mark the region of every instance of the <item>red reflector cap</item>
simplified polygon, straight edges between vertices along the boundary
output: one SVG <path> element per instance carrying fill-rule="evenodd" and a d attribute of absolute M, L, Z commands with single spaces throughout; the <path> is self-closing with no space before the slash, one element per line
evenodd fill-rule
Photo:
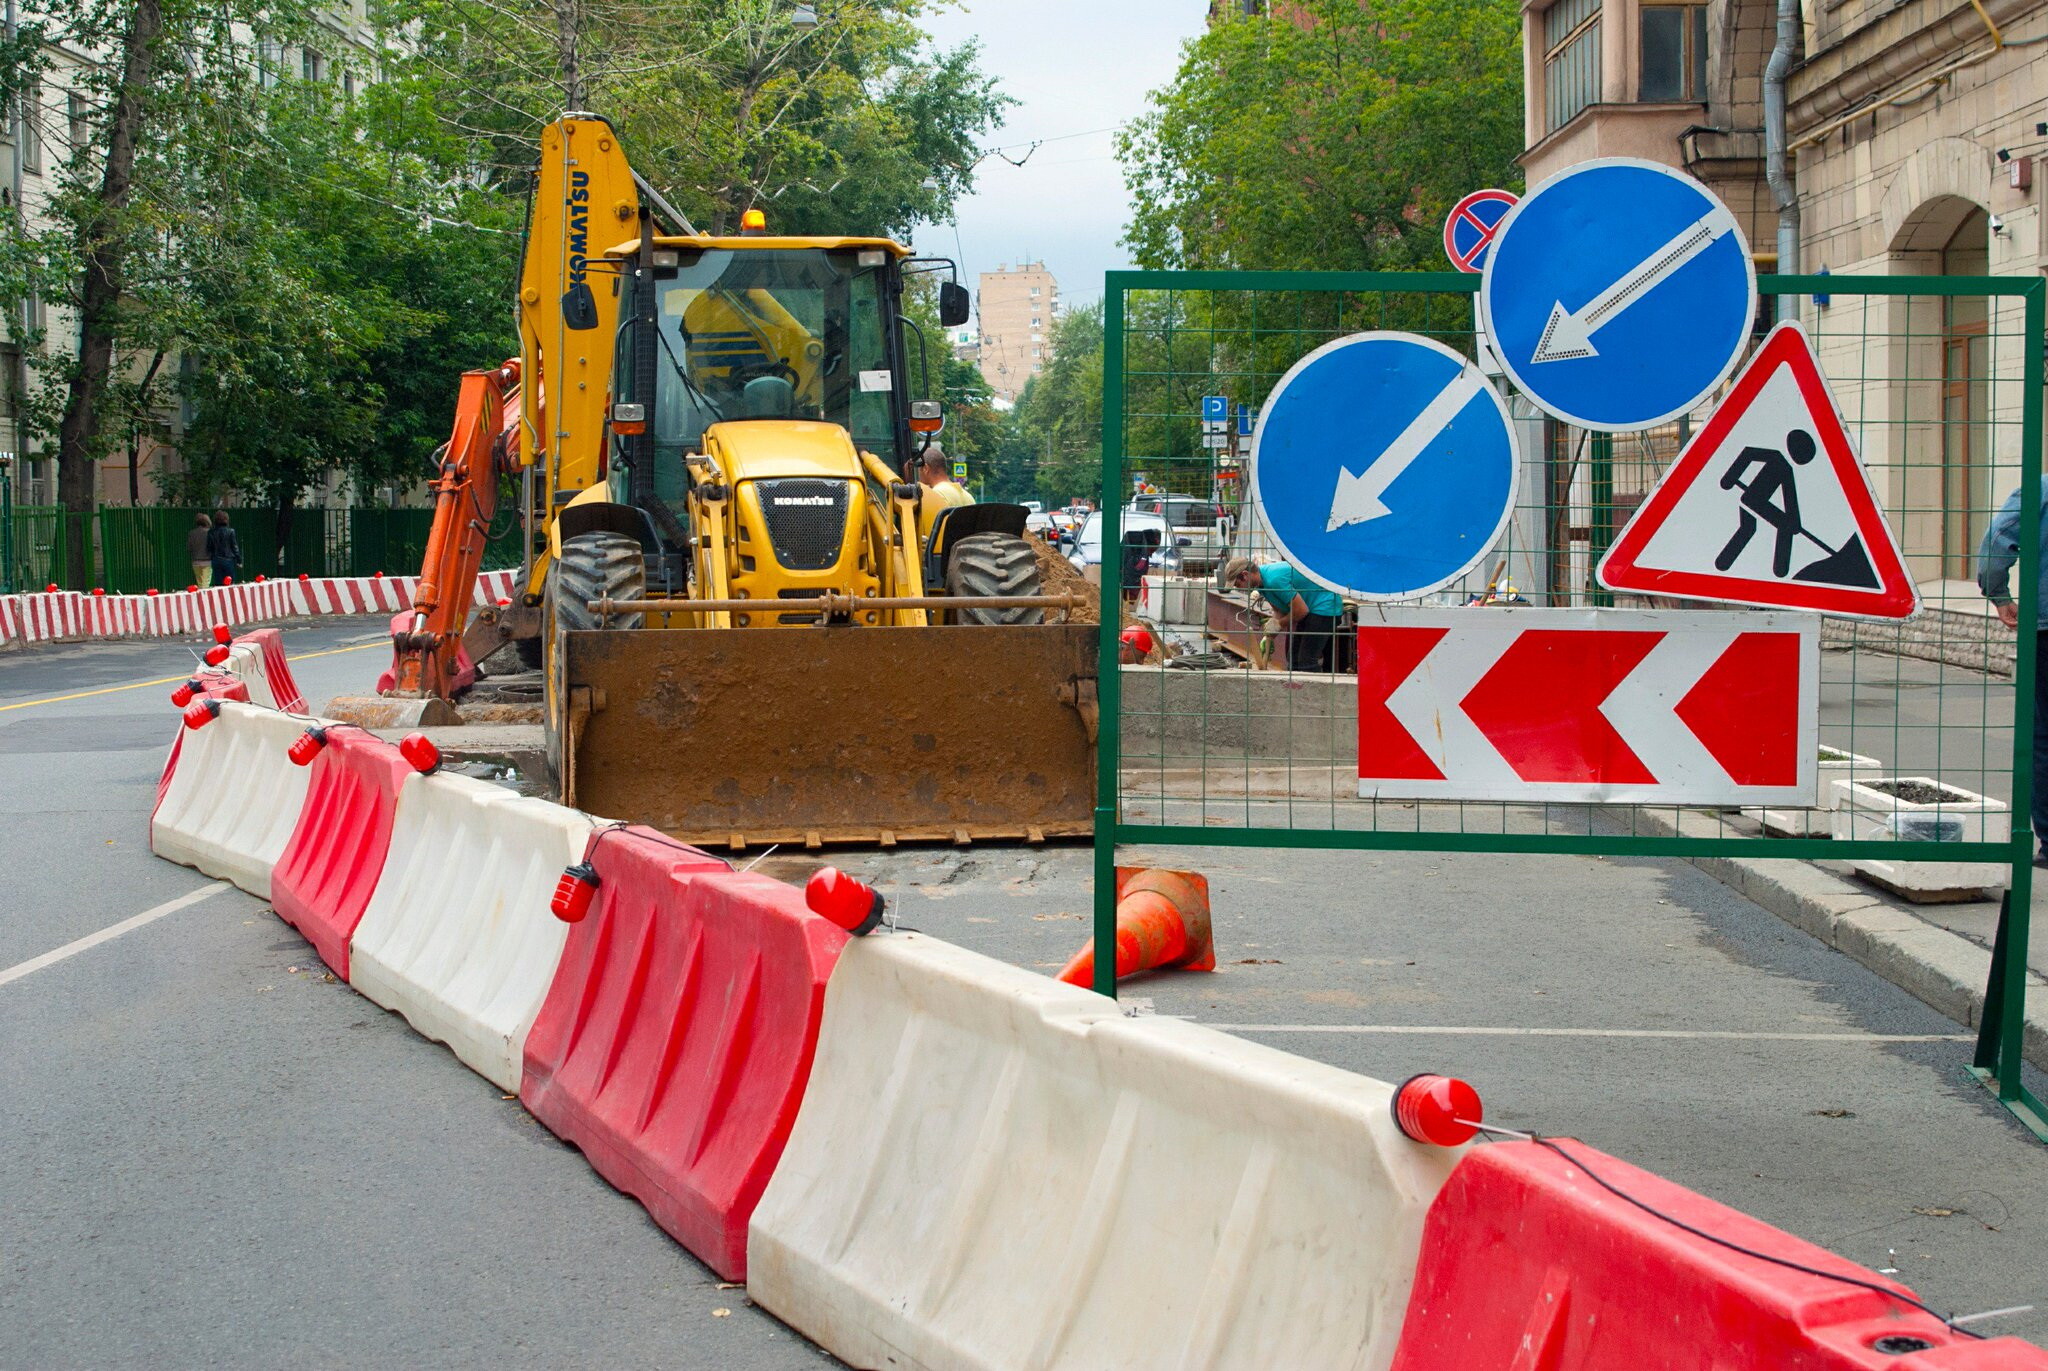
<path fill-rule="evenodd" d="M 322 727 L 314 726 L 306 729 L 288 748 L 288 758 L 294 765 L 308 766 L 326 743 L 326 731 Z"/>
<path fill-rule="evenodd" d="M 1398 1088 L 1392 1106 L 1397 1127 L 1410 1139 L 1443 1147 L 1455 1147 L 1470 1141 L 1477 1133 L 1476 1123 L 1483 1121 L 1483 1105 L 1474 1087 L 1457 1078 L 1427 1073 L 1411 1077 Z"/>
<path fill-rule="evenodd" d="M 219 714 L 221 706 L 219 701 L 210 697 L 202 696 L 191 701 L 184 711 L 183 720 L 186 728 L 195 730 L 203 727 L 214 719 Z"/>
<path fill-rule="evenodd" d="M 423 733 L 412 733 L 403 738 L 398 745 L 398 749 L 403 758 L 420 773 L 431 774 L 440 767 L 441 759 L 437 746 Z"/>
<path fill-rule="evenodd" d="M 233 635 L 229 626 L 225 624 L 215 624 L 212 629 L 214 641 L 219 644 L 227 644 L 231 642 Z"/>
<path fill-rule="evenodd" d="M 182 710 L 191 703 L 194 698 L 202 689 L 202 684 L 196 679 L 189 679 L 170 692 L 170 699 L 174 706 Z"/>
<path fill-rule="evenodd" d="M 586 862 L 567 867 L 560 877 L 550 905 L 551 910 L 557 918 L 567 923 L 579 923 L 586 917 L 595 894 L 600 884 L 600 879 L 594 867 Z"/>
<path fill-rule="evenodd" d="M 203 659 L 208 666 L 219 666 L 225 662 L 230 655 L 230 648 L 225 644 L 217 644 L 207 650 Z"/>
<path fill-rule="evenodd" d="M 866 935 L 877 926 L 886 907 L 885 898 L 871 886 L 830 866 L 815 871 L 806 886 L 806 901 L 812 911 L 856 936 Z"/>

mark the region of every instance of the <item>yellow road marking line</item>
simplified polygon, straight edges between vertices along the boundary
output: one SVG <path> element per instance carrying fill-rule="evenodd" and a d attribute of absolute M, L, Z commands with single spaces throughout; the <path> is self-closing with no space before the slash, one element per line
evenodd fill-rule
<path fill-rule="evenodd" d="M 108 687 L 53 697 L 0 705 L 0 712 L 75 700 L 135 689 L 174 683 L 190 679 L 188 674 Z M 388 640 L 379 637 L 376 641 L 314 652 L 292 654 L 292 660 L 303 660 L 387 645 Z"/>

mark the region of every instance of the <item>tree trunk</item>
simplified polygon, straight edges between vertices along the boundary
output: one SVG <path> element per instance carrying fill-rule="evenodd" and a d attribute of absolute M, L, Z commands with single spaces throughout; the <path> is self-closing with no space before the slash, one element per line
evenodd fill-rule
<path fill-rule="evenodd" d="M 165 353 L 159 349 L 155 354 L 137 391 L 137 415 L 130 419 L 130 432 L 129 495 L 131 508 L 139 506 L 139 469 L 142 416 L 150 411 L 150 390 L 165 358 Z"/>
<path fill-rule="evenodd" d="M 79 246 L 83 262 L 79 330 L 79 356 L 58 434 L 58 500 L 80 533 L 67 547 L 67 575 L 74 587 L 85 587 L 90 576 L 89 516 L 95 504 L 95 455 L 101 424 L 99 409 L 112 370 L 115 315 L 125 290 L 121 221 L 132 187 L 136 150 L 142 131 L 144 101 L 163 24 L 160 0 L 136 0 L 121 47 L 122 78 L 109 119 L 110 134 L 98 203 L 79 228 Z"/>

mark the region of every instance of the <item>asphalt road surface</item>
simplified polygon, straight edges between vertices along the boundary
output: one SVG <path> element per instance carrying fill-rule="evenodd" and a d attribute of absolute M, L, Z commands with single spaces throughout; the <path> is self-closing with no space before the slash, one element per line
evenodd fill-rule
<path fill-rule="evenodd" d="M 53 647 L 0 655 L 0 802 L 9 834 L 0 893 L 0 1366 L 583 1366 L 780 1368 L 831 1362 L 720 1283 L 500 1092 L 343 984 L 261 902 L 149 855 L 146 820 L 176 715 L 164 695 L 193 662 L 188 644 Z M 1207 872 L 1217 907 L 1219 971 L 1144 978 L 1126 992 L 1174 1013 L 1386 1079 L 1439 1069 L 1471 1079 L 1497 1123 L 1575 1136 L 1909 1282 L 1936 1307 L 1966 1313 L 2048 1300 L 2048 1154 L 1968 1077 L 1965 1030 L 1681 863 L 1550 857 L 1295 853 L 1210 849 L 1125 854 Z M 1086 938 L 1088 853 L 1073 847 L 867 854 L 842 860 L 888 889 L 907 924 L 1025 966 L 1052 972 Z M 382 642 L 368 621 L 287 629 L 287 646 L 310 699 L 362 688 L 377 672 Z M 2048 1342 L 2048 1312 L 1979 1324 Z M 761 869 L 796 880 L 814 863 L 777 853 Z"/>

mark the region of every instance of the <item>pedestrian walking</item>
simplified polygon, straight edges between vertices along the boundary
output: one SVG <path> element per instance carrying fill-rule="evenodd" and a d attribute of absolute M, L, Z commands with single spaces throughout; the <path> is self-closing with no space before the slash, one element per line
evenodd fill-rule
<path fill-rule="evenodd" d="M 224 584 L 239 573 L 243 557 L 237 535 L 230 525 L 229 516 L 225 510 L 217 509 L 212 516 L 212 527 L 208 534 L 207 551 L 214 582 Z"/>
<path fill-rule="evenodd" d="M 213 522 L 205 512 L 195 513 L 195 521 L 187 536 L 188 555 L 194 584 L 203 588 L 212 585 L 212 567 L 210 547 L 210 535 Z"/>
<path fill-rule="evenodd" d="M 2036 603 L 2037 633 L 2035 650 L 2032 824 L 2036 837 L 2035 866 L 2048 866 L 2048 631 L 2048 581 L 2048 503 L 2044 503 L 2040 524 L 2033 534 L 2043 553 Z M 2020 555 L 2020 491 L 2015 490 L 1999 508 L 1984 536 L 1978 553 L 1977 582 L 2006 628 L 2017 630 L 2020 612 L 2011 591 L 2010 577 Z"/>
<path fill-rule="evenodd" d="M 1343 609 L 1341 596 L 1314 582 L 1285 561 L 1260 565 L 1243 556 L 1231 558 L 1225 569 L 1225 582 L 1235 589 L 1256 591 L 1272 606 L 1274 626 L 1289 628 L 1289 668 L 1296 671 L 1327 672 L 1334 670 L 1334 639 Z"/>

